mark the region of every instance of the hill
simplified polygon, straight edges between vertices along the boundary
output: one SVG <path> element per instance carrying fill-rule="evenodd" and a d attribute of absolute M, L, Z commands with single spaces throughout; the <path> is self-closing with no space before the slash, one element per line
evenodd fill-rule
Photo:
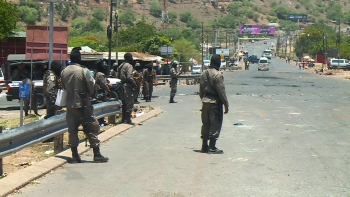
<path fill-rule="evenodd" d="M 349 6 L 350 0 L 333 1 L 317 0 L 220 0 L 167 0 L 169 21 L 169 27 L 182 28 L 187 27 L 195 30 L 200 28 L 202 21 L 206 29 L 215 27 L 219 28 L 232 29 L 236 28 L 240 24 L 255 24 L 266 25 L 272 22 L 277 22 L 284 28 L 294 30 L 297 28 L 296 23 L 287 20 L 288 14 L 307 14 L 310 22 L 316 22 L 327 23 L 332 25 L 331 21 L 341 18 L 344 28 L 349 26 L 345 23 L 350 22 Z M 67 0 L 71 3 L 55 4 L 55 25 L 60 26 L 66 26 L 70 27 L 70 36 L 74 37 L 89 34 L 99 35 L 100 39 L 106 39 L 105 33 L 106 28 L 109 23 L 109 1 L 101 0 Z M 131 25 L 137 21 L 142 19 L 160 29 L 161 29 L 162 1 L 156 0 L 121 0 L 118 6 L 119 19 L 123 22 L 121 29 Z M 21 13 L 21 25 L 23 30 L 25 24 L 48 25 L 49 17 L 49 4 L 44 2 L 38 2 L 30 0 L 13 0 L 14 3 L 18 3 Z"/>

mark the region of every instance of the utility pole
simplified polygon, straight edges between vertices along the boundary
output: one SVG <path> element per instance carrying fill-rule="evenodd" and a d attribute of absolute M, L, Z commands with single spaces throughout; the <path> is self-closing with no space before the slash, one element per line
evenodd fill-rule
<path fill-rule="evenodd" d="M 113 23 L 112 15 L 113 7 L 113 3 L 112 1 L 114 0 L 111 0 L 110 3 L 110 7 L 109 20 L 109 24 L 107 28 L 107 36 L 109 40 L 109 49 L 108 60 L 108 64 L 110 69 L 109 70 L 112 68 L 111 58 L 112 42 L 112 24 L 113 26 L 112 21 Z"/>
<path fill-rule="evenodd" d="M 338 26 L 339 24 L 338 29 L 338 70 L 339 68 L 340 64 L 339 66 L 340 62 L 339 60 L 340 58 L 340 41 L 341 37 L 340 32 L 340 18 L 338 21 Z"/>
<path fill-rule="evenodd" d="M 226 33 L 226 50 L 228 48 L 227 35 L 227 30 Z"/>
<path fill-rule="evenodd" d="M 203 22 L 201 22 L 202 32 L 201 38 L 202 46 L 201 57 L 202 55 L 202 68 L 201 68 L 203 72 L 204 70 L 204 31 Z"/>
<path fill-rule="evenodd" d="M 118 58 L 118 34 L 119 28 L 121 25 L 121 24 L 118 20 L 119 17 L 117 7 L 118 9 L 118 2 L 116 2 L 115 18 L 115 22 L 116 38 L 116 59 L 115 66 L 114 70 L 117 71 L 118 63 L 119 65 Z"/>
<path fill-rule="evenodd" d="M 324 65 L 326 61 L 325 57 L 326 53 L 325 46 L 325 33 L 323 33 L 323 47 L 324 53 L 322 67 L 322 72 L 321 70 L 322 74 L 324 70 Z"/>

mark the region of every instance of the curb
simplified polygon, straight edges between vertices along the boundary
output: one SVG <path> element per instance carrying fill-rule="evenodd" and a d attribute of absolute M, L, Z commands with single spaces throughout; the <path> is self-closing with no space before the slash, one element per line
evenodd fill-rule
<path fill-rule="evenodd" d="M 23 187 L 32 181 L 41 177 L 66 163 L 67 163 L 67 159 L 71 157 L 71 152 L 69 148 L 67 150 L 43 160 L 33 165 L 18 171 L 5 177 L 5 178 L 0 179 L 0 196 L 4 197 Z M 155 109 L 139 117 L 133 119 L 134 125 L 120 124 L 111 128 L 104 132 L 98 135 L 99 140 L 102 143 L 107 141 L 113 137 L 134 127 L 137 125 L 157 116 L 163 112 L 163 110 L 159 108 L 155 108 Z M 79 154 L 86 152 L 91 148 L 85 146 L 85 141 L 79 144 L 78 149 Z"/>

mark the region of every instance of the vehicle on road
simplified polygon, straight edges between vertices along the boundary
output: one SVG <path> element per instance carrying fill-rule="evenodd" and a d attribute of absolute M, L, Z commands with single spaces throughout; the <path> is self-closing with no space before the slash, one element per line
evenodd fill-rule
<path fill-rule="evenodd" d="M 259 59 L 258 66 L 258 71 L 263 71 L 261 70 L 268 71 L 269 69 L 269 62 L 268 58 L 264 57 L 262 57 Z"/>
<path fill-rule="evenodd" d="M 267 50 L 264 50 L 262 55 L 267 58 L 270 59 L 272 58 L 272 51 L 269 49 L 265 49 Z"/>
<path fill-rule="evenodd" d="M 267 41 L 264 41 L 264 44 L 267 44 Z"/>
<path fill-rule="evenodd" d="M 220 68 L 225 68 L 226 66 L 226 61 L 227 60 L 223 59 L 222 58 Z"/>
<path fill-rule="evenodd" d="M 210 65 L 210 60 L 203 60 L 204 69 L 208 68 Z"/>
<path fill-rule="evenodd" d="M 247 59 L 249 62 L 254 63 L 258 63 L 259 59 L 256 55 L 251 55 L 253 56 L 249 56 Z"/>
<path fill-rule="evenodd" d="M 192 74 L 201 74 L 202 70 L 202 65 L 193 65 L 192 68 Z"/>
<path fill-rule="evenodd" d="M 346 69 L 344 70 L 350 69 L 349 65 L 350 67 L 350 65 L 348 60 L 344 59 L 330 59 L 330 61 L 328 63 L 328 69 Z"/>
<path fill-rule="evenodd" d="M 5 80 L 4 79 L 4 74 L 1 68 L 0 70 L 0 92 L 1 94 L 2 90 L 6 90 Z"/>

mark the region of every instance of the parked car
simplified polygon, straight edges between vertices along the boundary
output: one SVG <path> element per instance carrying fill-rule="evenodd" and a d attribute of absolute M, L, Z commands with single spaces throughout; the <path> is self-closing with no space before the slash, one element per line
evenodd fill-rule
<path fill-rule="evenodd" d="M 267 44 L 267 41 L 264 41 L 264 44 Z"/>
<path fill-rule="evenodd" d="M 258 71 L 264 70 L 267 71 L 269 70 L 269 62 L 268 58 L 264 57 L 262 57 L 259 59 L 258 66 Z"/>
<path fill-rule="evenodd" d="M 349 65 L 349 61 L 345 59 L 330 59 L 330 61 L 328 63 L 328 69 L 350 69 Z"/>
<path fill-rule="evenodd" d="M 6 90 L 5 80 L 4 79 L 4 74 L 1 68 L 0 70 L 0 92 L 1 94 L 2 90 Z"/>
<path fill-rule="evenodd" d="M 226 67 L 226 61 L 227 60 L 223 59 L 222 58 L 220 68 L 222 68 Z"/>
<path fill-rule="evenodd" d="M 253 56 L 250 56 L 247 58 L 249 62 L 254 63 L 258 63 L 259 60 L 257 56 L 255 55 L 251 55 Z"/>

